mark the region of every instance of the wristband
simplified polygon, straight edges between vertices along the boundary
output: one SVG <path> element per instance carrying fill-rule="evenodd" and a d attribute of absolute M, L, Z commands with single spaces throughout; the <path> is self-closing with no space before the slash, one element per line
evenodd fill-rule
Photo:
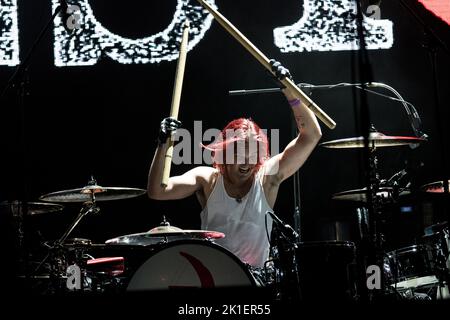
<path fill-rule="evenodd" d="M 300 105 L 301 102 L 300 99 L 296 98 L 297 99 L 288 100 L 289 105 L 292 107 L 299 105 Z"/>

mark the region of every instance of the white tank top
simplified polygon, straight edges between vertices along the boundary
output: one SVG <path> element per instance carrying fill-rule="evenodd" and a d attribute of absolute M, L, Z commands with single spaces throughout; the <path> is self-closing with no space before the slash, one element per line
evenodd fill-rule
<path fill-rule="evenodd" d="M 267 211 L 273 212 L 269 205 L 265 196 L 261 181 L 262 169 L 256 175 L 252 186 L 248 193 L 242 198 L 240 202 L 228 195 L 224 187 L 223 176 L 219 174 L 212 192 L 209 197 L 205 206 L 201 213 L 201 228 L 204 230 L 211 230 L 225 233 L 225 238 L 214 241 L 229 250 L 243 261 L 253 266 L 259 267 L 263 267 L 268 258 L 270 245 L 268 237 L 272 229 L 272 218 L 267 214 L 267 230 L 266 232 L 265 219 Z"/>

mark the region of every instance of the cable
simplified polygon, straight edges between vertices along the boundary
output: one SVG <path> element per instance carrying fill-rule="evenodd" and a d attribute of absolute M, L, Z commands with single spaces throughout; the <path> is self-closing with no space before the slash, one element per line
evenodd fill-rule
<path fill-rule="evenodd" d="M 416 137 L 427 139 L 429 135 L 427 135 L 420 130 L 422 123 L 421 119 L 414 105 L 403 98 L 395 89 L 388 85 L 383 83 L 375 82 L 368 83 L 364 84 L 360 83 L 340 83 L 328 85 L 326 84 L 316 85 L 305 83 L 300 83 L 297 85 L 304 88 L 319 89 L 332 89 L 342 87 L 355 87 L 359 89 L 370 93 L 376 95 L 386 98 L 390 100 L 402 103 L 410 121 L 411 126 Z M 373 90 L 366 88 L 371 87 L 375 88 L 378 87 L 383 88 L 393 93 L 395 97 L 377 92 Z"/>

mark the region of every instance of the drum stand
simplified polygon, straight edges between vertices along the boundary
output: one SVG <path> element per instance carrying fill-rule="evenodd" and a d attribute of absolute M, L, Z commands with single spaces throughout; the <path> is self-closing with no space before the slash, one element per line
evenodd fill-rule
<path fill-rule="evenodd" d="M 37 273 L 45 262 L 50 258 L 51 266 L 50 277 L 56 285 L 56 290 L 61 289 L 59 281 L 66 276 L 66 270 L 67 266 L 65 264 L 67 263 L 64 250 L 64 244 L 68 237 L 79 223 L 86 215 L 99 213 L 100 209 L 96 204 L 96 200 L 95 193 L 98 192 L 96 187 L 97 187 L 96 181 L 92 178 L 87 187 L 84 188 L 82 192 L 90 195 L 90 201 L 85 201 L 78 215 L 61 237 L 61 238 L 54 242 L 48 249 L 48 253 L 39 264 L 33 273 L 33 275 Z M 82 265 L 82 261 L 75 261 L 79 266 Z M 80 260 L 78 256 L 75 260 Z M 81 279 L 81 283 L 83 283 L 83 279 Z"/>
<path fill-rule="evenodd" d="M 440 230 L 438 233 L 438 238 L 434 250 L 436 252 L 436 256 L 434 260 L 434 265 L 433 270 L 438 281 L 438 285 L 437 289 L 441 299 L 445 298 L 448 299 L 450 298 L 448 290 L 450 286 L 450 266 L 447 266 L 447 261 L 449 258 L 450 250 L 446 242 L 447 242 L 445 230 Z M 441 290 L 447 290 L 447 292 L 443 294 Z"/>
<path fill-rule="evenodd" d="M 297 256 L 297 251 L 299 240 L 298 234 L 291 235 L 287 235 L 276 225 L 272 232 L 272 241 L 271 248 L 275 269 L 277 274 L 275 277 L 275 298 L 283 302 L 293 302 L 300 301 L 302 298 L 299 275 Z"/>
<path fill-rule="evenodd" d="M 367 211 L 362 210 L 361 215 L 361 219 L 358 219 L 361 224 L 359 226 L 360 230 L 368 230 L 367 234 L 361 233 L 362 237 L 361 242 L 361 257 L 364 270 L 364 274 L 362 278 L 361 291 L 365 292 L 369 301 L 375 300 L 386 295 L 388 291 L 385 285 L 383 269 L 384 261 L 384 253 L 383 248 L 385 240 L 381 230 L 383 198 L 378 191 L 380 190 L 380 180 L 378 172 L 378 160 L 375 153 L 375 146 L 371 146 L 369 140 L 369 162 L 368 177 L 369 183 L 367 189 Z M 366 282 L 367 278 L 366 269 L 372 265 L 378 266 L 380 287 L 370 290 L 367 286 Z M 365 220 L 365 214 L 367 214 L 367 228 L 363 224 Z M 375 127 L 371 125 L 371 132 L 376 132 Z"/>

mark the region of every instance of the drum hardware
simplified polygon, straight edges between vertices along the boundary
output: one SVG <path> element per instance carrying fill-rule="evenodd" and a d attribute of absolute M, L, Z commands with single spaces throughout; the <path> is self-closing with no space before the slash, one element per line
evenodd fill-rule
<path fill-rule="evenodd" d="M 25 212 L 24 207 L 27 206 L 26 214 L 31 216 L 52 213 L 61 212 L 65 208 L 61 205 L 49 203 L 41 202 L 30 202 L 24 203 L 15 199 L 14 201 L 5 201 L 0 204 L 1 207 L 9 209 L 13 216 L 18 217 L 22 217 Z"/>
<path fill-rule="evenodd" d="M 449 299 L 450 270 L 449 249 L 450 246 L 448 226 L 448 222 L 442 222 L 425 228 L 425 235 L 420 239 L 419 244 L 415 244 L 410 246 L 397 249 L 386 253 L 384 260 L 384 269 L 385 282 L 388 288 L 395 291 L 400 299 L 413 300 L 426 300 Z"/>
<path fill-rule="evenodd" d="M 367 198 L 367 188 L 361 188 L 357 189 L 349 190 L 333 194 L 332 197 L 333 200 L 351 201 L 358 202 L 367 203 L 368 199 Z M 393 197 L 394 189 L 391 187 L 380 187 L 375 195 L 379 198 L 384 202 L 393 201 Z"/>
<path fill-rule="evenodd" d="M 69 236 L 79 223 L 86 215 L 99 213 L 100 209 L 97 205 L 97 201 L 106 201 L 130 198 L 140 196 L 146 192 L 144 189 L 112 187 L 103 187 L 97 184 L 95 179 L 92 177 L 86 186 L 82 188 L 60 191 L 44 195 L 39 198 L 43 201 L 65 203 L 82 203 L 79 213 L 60 238 L 51 244 L 47 244 L 48 249 L 48 253 L 40 262 L 31 275 L 35 275 L 47 261 L 49 261 L 51 278 L 56 280 L 55 288 L 64 290 L 65 284 L 60 284 L 67 278 L 66 269 L 69 265 L 74 264 L 78 265 L 82 271 L 82 277 L 83 289 L 90 286 L 84 282 L 90 280 L 85 277 L 87 260 L 84 250 L 91 245 L 90 240 L 82 239 L 76 239 L 68 240 Z"/>
<path fill-rule="evenodd" d="M 265 270 L 268 275 L 268 263 L 272 263 L 276 273 L 272 275 L 273 281 L 272 285 L 274 298 L 281 301 L 298 301 L 302 299 L 302 294 L 299 279 L 299 266 L 296 253 L 297 247 L 299 240 L 299 236 L 291 226 L 285 223 L 276 215 L 272 212 L 268 211 L 267 214 L 271 216 L 274 222 L 272 230 L 271 244 L 271 248 L 270 248 L 272 260 L 271 260 L 265 264 Z"/>
<path fill-rule="evenodd" d="M 124 252 L 125 260 L 135 260 L 128 264 L 128 279 L 123 282 L 127 292 L 158 290 L 176 290 L 194 288 L 255 287 L 257 282 L 250 270 L 239 258 L 223 247 L 212 242 L 198 239 L 185 239 L 161 244 L 157 244 L 150 248 L 142 247 L 137 251 L 141 257 L 132 259 L 133 253 L 127 250 L 129 246 L 121 247 Z"/>
<path fill-rule="evenodd" d="M 26 256 L 29 254 L 30 240 L 27 219 L 31 217 L 38 216 L 50 213 L 54 213 L 61 212 L 65 208 L 61 205 L 42 202 L 24 202 L 16 200 L 12 201 L 5 201 L 0 204 L 0 210 L 1 218 L 0 222 L 2 226 L 6 226 L 10 229 L 1 232 L 8 235 L 12 238 L 7 240 L 8 243 L 13 243 L 14 249 L 21 253 L 22 256 Z M 27 236 L 28 240 L 24 238 Z"/>
<path fill-rule="evenodd" d="M 206 230 L 186 230 L 173 226 L 172 227 L 163 215 L 163 220 L 160 225 L 146 232 L 124 235 L 107 240 L 105 243 L 112 245 L 114 244 L 119 245 L 133 245 L 144 246 L 153 245 L 161 243 L 166 243 L 177 240 L 189 239 L 210 240 L 225 238 L 225 234 L 221 232 Z"/>
<path fill-rule="evenodd" d="M 297 258 L 299 265 L 299 278 L 304 301 L 357 301 L 359 297 L 357 282 L 356 247 L 354 243 L 349 241 L 311 241 L 298 243 L 297 254 Z"/>
<path fill-rule="evenodd" d="M 388 203 L 395 202 L 399 194 L 406 191 L 399 189 L 399 181 L 407 174 L 406 170 L 400 172 L 387 181 L 380 179 L 378 171 L 378 160 L 375 153 L 377 148 L 382 147 L 405 146 L 415 147 L 422 142 L 426 141 L 426 137 L 388 136 L 377 131 L 372 124 L 368 136 L 368 186 L 365 188 L 346 191 L 332 195 L 334 200 L 346 200 L 355 201 L 363 203 L 365 208 L 357 212 L 359 214 L 358 219 L 361 238 L 360 247 L 361 257 L 363 265 L 367 266 L 375 264 L 382 270 L 384 263 L 384 252 L 383 250 L 385 238 L 381 231 L 383 220 L 383 207 Z M 355 137 L 324 142 L 319 145 L 328 148 L 348 149 L 349 148 L 365 148 L 365 141 L 364 137 Z M 374 299 L 381 295 L 385 295 L 390 289 L 385 287 L 383 278 L 381 282 L 383 285 L 381 291 L 367 292 L 367 296 L 369 300 Z M 363 278 L 359 280 L 363 283 Z"/>
<path fill-rule="evenodd" d="M 424 185 L 420 188 L 425 192 L 430 193 L 439 193 L 443 194 L 444 192 L 445 187 L 443 182 L 442 180 L 440 181 L 432 182 Z M 450 180 L 447 182 L 450 183 Z"/>
<path fill-rule="evenodd" d="M 140 196 L 146 193 L 146 190 L 134 188 L 116 187 L 104 187 L 97 185 L 95 179 L 92 178 L 88 185 L 82 188 L 60 191 L 47 194 L 40 197 L 39 199 L 43 201 L 61 203 L 82 203 L 91 202 L 94 196 L 96 202 L 103 201 L 108 201 L 132 198 Z"/>
<path fill-rule="evenodd" d="M 448 291 L 450 284 L 450 233 L 447 220 L 443 222 L 438 223 L 425 228 L 425 234 L 422 238 L 425 243 L 432 249 L 433 255 L 433 271 L 439 283 L 439 289 L 444 289 Z M 448 299 L 450 297 L 447 293 Z"/>
<path fill-rule="evenodd" d="M 413 145 L 417 145 L 427 140 L 423 138 L 404 136 L 388 136 L 382 133 L 377 131 L 372 127 L 372 130 L 369 135 L 369 147 L 373 152 L 376 148 L 383 147 L 387 147 Z M 364 137 L 360 137 L 356 137 L 334 140 L 326 142 L 321 143 L 318 145 L 328 148 L 336 148 L 340 149 L 345 148 L 364 148 Z"/>

